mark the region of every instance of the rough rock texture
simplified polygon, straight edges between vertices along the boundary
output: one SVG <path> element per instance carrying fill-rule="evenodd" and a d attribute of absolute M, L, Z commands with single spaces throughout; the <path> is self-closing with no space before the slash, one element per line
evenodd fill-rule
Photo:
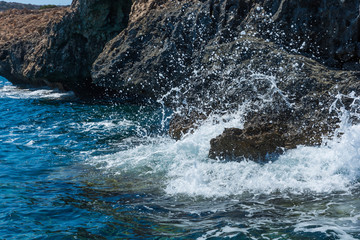
<path fill-rule="evenodd" d="M 90 72 L 91 66 L 107 41 L 118 34 L 122 30 L 126 27 L 131 4 L 130 1 L 115 1 L 85 0 L 83 1 L 73 1 L 70 9 L 64 12 L 63 16 L 55 21 L 50 19 L 39 35 L 35 35 L 23 38 L 19 40 L 12 38 L 8 40 L 7 44 L 0 44 L 1 61 L 0 64 L 0 74 L 15 83 L 19 83 L 56 86 L 61 88 L 73 90 L 81 94 L 88 94 L 92 95 L 99 92 L 99 88 L 96 88 L 91 82 Z"/>
<path fill-rule="evenodd" d="M 319 145 L 322 141 L 322 133 L 326 136 L 331 132 L 332 124 L 336 124 L 336 122 L 332 123 L 330 117 L 327 122 L 318 122 L 310 119 L 305 123 L 308 125 L 300 125 L 304 122 L 290 122 L 295 119 L 289 119 L 289 116 L 283 116 L 275 122 L 272 120 L 264 121 L 265 119 L 260 120 L 256 119 L 251 119 L 258 122 L 247 122 L 244 129 L 232 128 L 225 129 L 221 135 L 211 140 L 211 148 L 208 157 L 231 160 L 238 159 L 241 157 L 261 162 L 270 160 L 276 154 L 285 152 L 284 150 L 296 148 L 299 145 Z"/>
<path fill-rule="evenodd" d="M 261 1 L 249 0 L 235 1 L 231 0 L 215 1 L 158 1 L 144 0 L 134 2 L 131 13 L 129 27 L 114 39 L 108 43 L 94 65 L 92 76 L 95 83 L 102 86 L 107 86 L 122 91 L 130 96 L 145 97 L 152 97 L 164 94 L 172 88 L 191 82 L 190 77 L 204 77 L 194 75 L 194 70 L 201 68 L 201 64 L 206 63 L 203 58 L 221 45 L 234 42 L 238 38 L 242 36 L 251 36 L 274 42 L 287 51 L 292 50 L 296 53 L 304 54 L 328 63 L 333 66 L 357 69 L 360 54 L 358 50 L 359 36 L 359 1 L 346 1 L 342 2 L 337 0 L 318 1 L 306 0 L 295 1 L 287 0 L 265 0 Z"/>
<path fill-rule="evenodd" d="M 257 128 L 248 128 L 245 130 L 234 128 L 225 129 L 224 133 L 211 141 L 212 147 L 209 154 L 210 158 L 219 158 L 234 159 L 242 157 L 256 161 L 262 161 L 270 159 L 270 154 L 282 153 L 282 149 L 288 140 L 282 137 L 282 129 L 277 129 L 270 126 L 257 126 Z M 292 146 L 293 148 L 297 144 L 293 142 L 291 144 L 296 144 Z"/>
<path fill-rule="evenodd" d="M 190 112 L 179 114 L 175 114 L 172 118 L 170 122 L 169 131 L 170 136 L 175 139 L 179 140 L 186 134 L 190 132 L 190 133 L 201 124 L 203 120 L 207 118 L 206 114 L 195 111 L 190 111 Z"/>
<path fill-rule="evenodd" d="M 272 15 L 271 19 L 275 25 L 275 30 L 280 29 L 279 36 L 274 35 L 269 37 L 273 39 L 277 39 L 282 45 L 286 45 L 289 50 L 296 49 L 300 52 L 309 56 L 315 56 L 326 65 L 339 68 L 355 70 L 360 70 L 360 66 L 359 62 L 360 56 L 360 1 L 338 0 L 315 1 L 307 0 L 292 1 L 290 0 L 281 0 L 274 4 L 271 11 Z"/>
<path fill-rule="evenodd" d="M 40 84 L 43 80 L 35 80 L 34 76 L 31 76 L 31 79 L 27 79 L 25 70 L 28 65 L 35 64 L 30 61 L 35 50 L 34 48 L 42 42 L 40 41 L 46 41 L 45 33 L 49 27 L 52 27 L 62 21 L 63 17 L 69 12 L 69 8 L 52 8 L 54 9 L 40 10 L 30 10 L 26 9 L 22 10 L 10 10 L 0 13 L 0 74 L 12 81 L 17 82 L 28 81 L 34 84 Z"/>
<path fill-rule="evenodd" d="M 93 66 L 92 75 L 94 84 L 119 91 L 124 101 L 138 101 L 142 99 L 155 99 L 175 109 L 181 108 L 186 113 L 196 111 L 206 114 L 233 111 L 242 106 L 246 109 L 244 117 L 247 123 L 243 131 L 227 130 L 220 136 L 211 142 L 210 157 L 220 156 L 226 158 L 246 157 L 261 158 L 279 148 L 293 148 L 299 144 L 313 145 L 320 143 L 322 134 L 332 133 L 337 126 L 338 119 L 335 111 L 328 113 L 338 91 L 344 94 L 360 94 L 359 73 L 348 69 L 358 70 L 360 53 L 359 48 L 359 2 L 331 0 L 320 1 L 306 0 L 295 1 L 289 0 L 195 1 L 134 1 L 128 28 L 108 43 Z M 185 114 L 172 121 L 170 129 L 172 135 L 178 138 L 192 128 L 193 123 L 198 124 L 198 117 Z M 242 144 L 244 138 L 248 145 Z"/>

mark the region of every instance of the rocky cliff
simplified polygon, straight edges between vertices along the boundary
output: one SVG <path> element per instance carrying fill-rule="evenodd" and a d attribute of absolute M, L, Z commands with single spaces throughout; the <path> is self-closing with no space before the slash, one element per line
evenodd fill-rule
<path fill-rule="evenodd" d="M 59 9 L 42 10 L 30 13 L 39 16 L 39 23 L 43 27 L 39 34 L 26 35 L 20 39 L 2 33 L 7 40 L 0 45 L 0 53 L 1 57 L 0 68 L 0 74 L 15 83 L 26 84 L 47 85 L 75 91 L 80 95 L 92 95 L 97 94 L 102 90 L 92 84 L 90 74 L 91 66 L 94 61 L 102 50 L 103 46 L 126 27 L 128 20 L 128 13 L 130 10 L 130 1 L 110 1 L 88 0 L 84 1 L 73 1 L 71 8 L 62 8 L 61 16 L 50 16 Z M 6 21 L 9 19 L 14 18 L 16 14 L 9 12 L 4 12 L 1 24 L 9 28 L 8 32 L 18 31 L 18 27 Z M 41 16 L 44 11 L 51 13 L 45 19 Z M 25 23 L 21 28 L 28 32 L 29 27 Z M 14 20 L 23 22 L 22 18 L 27 17 L 26 14 Z"/>
<path fill-rule="evenodd" d="M 267 155 L 302 144 L 310 145 L 319 144 L 322 136 L 333 132 L 339 121 L 336 111 L 329 111 L 339 92 L 345 97 L 337 102 L 347 109 L 355 105 L 353 96 L 360 94 L 359 68 L 360 50 L 359 1 L 321 0 L 210 0 L 206 1 L 194 0 L 181 1 L 157 0 L 114 1 L 79 0 L 74 2 L 61 21 L 49 23 L 40 38 L 26 42 L 22 40 L 0 45 L 0 74 L 15 82 L 53 84 L 82 93 L 93 90 L 90 94 L 111 92 L 120 101 L 140 103 L 158 101 L 180 113 L 172 120 L 170 133 L 178 138 L 209 115 L 235 111 L 241 106 L 247 108 L 244 129 L 228 129 L 221 135 L 211 141 L 210 157 L 219 157 L 229 159 L 239 159 L 243 156 L 263 160 Z M 23 46 L 30 46 L 24 51 Z"/>
<path fill-rule="evenodd" d="M 329 114 L 329 110 L 336 94 L 340 92 L 346 95 L 352 92 L 359 94 L 359 26 L 359 2 L 334 0 L 320 1 L 303 0 L 294 2 L 290 0 L 238 1 L 226 0 L 222 1 L 135 1 L 128 28 L 108 43 L 93 65 L 92 77 L 95 84 L 121 92 L 124 100 L 157 99 L 161 96 L 161 101 L 176 109 L 181 109 L 182 114 L 172 121 L 170 133 L 178 138 L 188 131 L 192 125 L 210 114 L 234 111 L 240 106 L 247 105 L 245 129 L 241 131 L 234 129 L 225 131 L 222 135 L 211 141 L 210 157 L 236 158 L 244 156 L 262 160 L 267 154 L 283 149 L 293 148 L 300 144 L 312 145 L 321 143 L 321 136 L 333 132 L 337 125 L 338 119 L 335 112 Z M 348 99 L 347 104 L 353 103 Z"/>
<path fill-rule="evenodd" d="M 143 89 L 151 89 L 144 85 L 157 86 L 166 92 L 180 82 L 179 77 L 185 79 L 194 76 L 193 70 L 210 64 L 211 54 L 226 58 L 232 52 L 219 52 L 219 49 L 236 42 L 244 45 L 248 42 L 258 43 L 267 41 L 276 44 L 276 47 L 294 55 L 301 55 L 314 59 L 327 66 L 339 69 L 358 70 L 360 56 L 359 47 L 359 3 L 355 1 L 340 1 L 336 0 L 318 1 L 303 0 L 294 2 L 289 0 L 277 1 L 272 0 L 256 1 L 228 1 L 135 1 L 131 15 L 129 27 L 109 43 L 97 60 L 94 65 L 92 77 L 97 84 L 121 90 L 125 86 L 130 86 L 138 91 L 139 83 L 144 84 Z M 242 62 L 254 56 L 250 51 L 242 51 L 243 57 L 237 59 Z M 150 95 L 159 94 L 153 89 L 143 94 Z M 135 69 L 146 68 L 146 72 Z M 147 83 L 149 80 L 158 84 Z M 267 43 L 257 45 L 265 46 Z"/>

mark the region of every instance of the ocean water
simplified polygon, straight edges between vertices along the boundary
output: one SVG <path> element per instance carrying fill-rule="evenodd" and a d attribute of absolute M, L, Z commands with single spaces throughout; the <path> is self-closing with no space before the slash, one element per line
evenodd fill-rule
<path fill-rule="evenodd" d="M 360 239 L 360 125 L 345 124 L 349 114 L 343 114 L 342 137 L 330 140 L 318 147 L 300 146 L 281 155 L 275 161 L 260 165 L 250 161 L 230 162 L 212 160 L 207 157 L 210 139 L 220 134 L 225 127 L 243 127 L 242 115 L 245 109 L 223 116 L 212 116 L 192 134 L 179 141 L 172 140 L 167 134 L 170 110 L 159 107 L 144 107 L 83 101 L 76 98 L 73 93 L 46 89 L 24 89 L 15 87 L 1 77 L 0 89 L 0 239 L 302 239 Z"/>

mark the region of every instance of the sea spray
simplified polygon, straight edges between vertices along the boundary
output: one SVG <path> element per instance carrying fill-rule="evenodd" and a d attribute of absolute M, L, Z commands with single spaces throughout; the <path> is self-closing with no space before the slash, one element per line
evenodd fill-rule
<path fill-rule="evenodd" d="M 217 161 L 208 158 L 209 140 L 220 133 L 227 127 L 242 128 L 248 106 L 239 106 L 239 110 L 226 114 L 213 114 L 192 132 L 187 134 L 178 142 L 167 136 L 166 129 L 168 115 L 164 115 L 161 109 L 149 109 L 145 107 L 90 104 L 75 100 L 65 101 L 61 98 L 46 98 L 47 94 L 36 97 L 25 89 L 14 88 L 9 92 L 8 85 L 0 87 L 0 98 L 3 115 L 1 129 L 1 203 L 0 223 L 7 227 L 0 229 L 0 234 L 6 238 L 95 238 L 100 235 L 106 238 L 151 238 L 158 236 L 181 239 L 235 238 L 246 239 L 359 239 L 359 187 L 358 144 L 359 126 L 351 122 L 346 124 L 339 136 L 326 139 L 323 145 L 318 147 L 300 146 L 296 149 L 288 151 L 273 162 L 260 165 L 251 161 L 233 162 Z M 31 89 L 35 92 L 42 89 Z M 165 127 L 162 132 L 162 121 Z"/>
<path fill-rule="evenodd" d="M 358 138 L 360 131 L 360 125 L 353 125 L 348 122 L 349 118 L 342 118 L 341 127 L 343 132 L 341 136 L 329 139 L 324 138 L 324 144 L 316 147 L 299 146 L 295 149 L 287 151 L 274 161 L 263 164 L 258 164 L 248 160 L 240 162 L 231 162 L 212 160 L 207 157 L 210 146 L 210 140 L 220 134 L 225 128 L 232 127 L 242 128 L 247 107 L 245 105 L 237 111 L 230 114 L 209 116 L 198 128 L 187 134 L 181 140 L 176 141 L 164 136 L 149 137 L 141 144 L 132 148 L 109 155 L 104 155 L 88 160 L 92 164 L 100 164 L 102 168 L 120 175 L 132 172 L 147 177 L 160 175 L 160 180 L 165 192 L 170 195 L 185 194 L 190 196 L 221 197 L 250 193 L 257 194 L 263 193 L 268 194 L 279 192 L 301 194 L 308 192 L 321 193 L 327 193 L 339 191 L 347 192 L 357 185 L 360 171 L 360 142 Z M 352 114 L 348 110 L 342 109 L 340 114 Z"/>
<path fill-rule="evenodd" d="M 360 126 L 353 126 L 349 128 L 340 141 L 333 142 L 330 146 L 310 147 L 300 146 L 296 149 L 288 151 L 279 157 L 276 161 L 267 163 L 262 165 L 249 161 L 236 162 L 206 161 L 196 161 L 192 164 L 183 162 L 172 168 L 169 174 L 172 178 L 166 190 L 170 194 L 174 194 L 183 193 L 193 195 L 201 195 L 209 197 L 217 196 L 217 197 L 242 194 L 245 192 L 262 193 L 286 192 L 299 193 L 310 191 L 321 193 L 336 191 L 348 191 L 358 183 L 360 168 L 360 142 L 358 139 L 360 132 Z"/>
<path fill-rule="evenodd" d="M 339 191 L 348 191 L 358 185 L 360 170 L 360 142 L 358 137 L 360 133 L 360 125 L 353 125 L 359 118 L 359 99 L 352 94 L 348 96 L 337 94 L 329 111 L 335 111 L 340 120 L 339 127 L 336 131 L 335 137 L 331 138 L 324 136 L 323 145 L 316 147 L 299 146 L 295 149 L 287 151 L 275 161 L 262 164 L 258 164 L 247 160 L 240 162 L 229 162 L 205 160 L 201 161 L 193 161 L 197 164 L 187 164 L 183 162 L 172 169 L 169 173 L 172 179 L 166 189 L 169 194 L 183 193 L 193 195 L 201 195 L 209 197 L 217 197 L 242 194 L 246 192 L 260 193 L 289 192 L 301 194 L 309 191 L 320 193 Z M 221 129 L 225 127 L 221 121 L 211 127 L 204 124 L 203 128 L 209 130 L 213 128 Z M 344 107 L 341 98 L 353 99 L 349 109 Z M 202 135 L 202 127 L 194 132 L 192 137 L 196 138 Z M 238 118 L 245 113 L 241 112 L 234 117 Z"/>

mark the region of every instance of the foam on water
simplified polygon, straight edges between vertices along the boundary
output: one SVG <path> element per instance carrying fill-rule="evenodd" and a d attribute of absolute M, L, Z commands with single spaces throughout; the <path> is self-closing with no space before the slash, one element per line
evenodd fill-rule
<path fill-rule="evenodd" d="M 259 193 L 289 192 L 299 194 L 310 191 L 318 193 L 324 193 L 336 191 L 348 191 L 358 182 L 360 174 L 360 131 L 360 125 L 348 126 L 340 139 L 328 140 L 326 144 L 318 147 L 310 147 L 300 146 L 296 149 L 289 150 L 275 161 L 261 165 L 251 161 L 233 162 L 227 162 L 211 160 L 207 157 L 210 146 L 210 140 L 220 134 L 227 127 L 242 127 L 242 116 L 243 112 L 239 110 L 237 113 L 227 115 L 222 117 L 216 116 L 211 117 L 205 122 L 192 134 L 186 136 L 178 142 L 167 137 L 148 138 L 145 143 L 132 148 L 109 155 L 105 155 L 89 159 L 89 163 L 94 164 L 108 170 L 121 174 L 131 171 L 136 171 L 137 168 L 146 167 L 148 171 L 140 173 L 144 175 L 164 173 L 165 192 L 170 195 L 183 194 L 194 196 L 219 197 L 242 194 L 246 192 Z"/>
<path fill-rule="evenodd" d="M 0 97 L 14 114 L 14 106 L 20 105 L 18 121 L 7 120 L 8 127 L 3 127 L 4 149 L 11 145 L 13 154 L 28 153 L 23 160 L 16 155 L 2 166 L 9 168 L 14 160 L 14 173 L 5 171 L 11 187 L 22 184 L 12 178 L 26 176 L 29 185 L 25 185 L 22 194 L 33 200 L 34 194 L 27 186 L 39 187 L 37 198 L 43 201 L 43 206 L 37 202 L 28 209 L 28 201 L 18 205 L 25 206 L 28 215 L 19 214 L 18 220 L 12 222 L 11 226 L 23 225 L 25 220 L 24 234 L 34 229 L 40 207 L 51 210 L 59 209 L 45 216 L 60 216 L 63 220 L 53 220 L 43 227 L 44 236 L 48 234 L 49 225 L 60 232 L 66 229 L 86 226 L 95 233 L 106 234 L 98 223 L 103 223 L 106 227 L 114 225 L 106 236 L 114 237 L 114 232 L 131 229 L 140 230 L 158 228 L 161 236 L 186 236 L 182 239 L 234 238 L 259 239 L 350 239 L 359 238 L 359 227 L 360 125 L 347 124 L 353 116 L 341 103 L 342 95 L 338 95 L 332 110 L 341 113 L 342 124 L 336 135 L 341 137 L 327 140 L 319 147 L 300 146 L 281 155 L 275 161 L 260 165 L 251 161 L 235 162 L 216 161 L 208 158 L 210 140 L 223 132 L 224 128 L 235 127 L 242 129 L 247 105 L 241 106 L 238 111 L 221 116 L 215 115 L 211 116 L 191 134 L 187 134 L 178 142 L 157 129 L 166 129 L 165 121 L 169 118 L 164 111 L 139 113 L 136 107 L 123 107 L 101 106 L 63 102 L 61 97 L 48 101 L 32 101 L 53 94 L 45 89 L 42 96 L 32 98 L 39 89 L 26 90 L 13 87 L 6 83 L 0 86 Z M 21 196 L 9 200 L 9 212 L 14 212 L 11 203 L 21 201 Z M 357 111 L 356 98 L 352 110 Z M 120 219 L 120 225 L 110 217 Z M 170 229 L 168 235 L 163 230 Z M 39 236 L 39 232 L 35 232 L 33 236 Z"/>
<path fill-rule="evenodd" d="M 134 126 L 134 123 L 128 120 L 122 120 L 116 119 L 114 120 L 92 121 L 74 124 L 73 125 L 78 128 L 85 132 L 99 132 L 108 131 L 106 132 L 117 130 L 115 129 L 128 128 Z"/>
<path fill-rule="evenodd" d="M 60 91 L 56 89 L 44 88 L 29 88 L 31 89 L 17 87 L 6 81 L 0 78 L 0 98 L 24 99 L 66 99 L 70 98 L 71 99 L 75 98 L 75 94 L 71 91 L 67 92 Z"/>
<path fill-rule="evenodd" d="M 184 194 L 192 196 L 219 197 L 238 195 L 248 192 L 269 194 L 279 192 L 289 192 L 293 194 L 302 194 L 307 192 L 326 193 L 337 191 L 349 191 L 359 183 L 360 171 L 360 125 L 352 125 L 349 120 L 357 114 L 358 98 L 350 94 L 354 101 L 350 110 L 345 108 L 341 101 L 343 95 L 339 94 L 335 97 L 334 103 L 329 110 L 337 112 L 341 121 L 340 127 L 335 135 L 340 137 L 329 139 L 324 138 L 324 144 L 317 147 L 299 146 L 295 149 L 286 152 L 273 162 L 258 164 L 251 161 L 234 162 L 216 161 L 208 158 L 211 139 L 221 134 L 225 128 L 232 127 L 242 128 L 246 110 L 249 106 L 245 104 L 234 113 L 221 116 L 215 115 L 211 116 L 199 127 L 192 133 L 185 136 L 179 141 L 175 141 L 167 137 L 148 138 L 146 143 L 111 155 L 101 156 L 88 162 L 95 163 L 101 162 L 102 169 L 114 171 L 118 174 L 133 170 L 139 167 L 146 167 L 150 170 L 143 174 L 164 174 L 165 192 L 170 195 Z"/>
<path fill-rule="evenodd" d="M 324 233 L 324 235 L 330 238 L 332 237 L 336 239 L 336 238 L 344 240 L 354 240 L 355 238 L 346 232 L 348 232 L 357 231 L 358 229 L 354 227 L 348 227 L 340 226 L 335 223 L 328 223 L 324 224 L 325 221 L 323 221 L 317 220 L 319 221 L 302 222 L 295 225 L 295 227 L 294 231 L 296 232 L 317 233 Z"/>
<path fill-rule="evenodd" d="M 248 234 L 247 230 L 245 230 L 241 228 L 226 226 L 218 230 L 217 229 L 208 231 L 207 233 L 196 239 L 199 240 L 204 240 L 208 239 L 212 237 L 223 237 L 230 238 L 235 237 L 240 233 Z"/>
<path fill-rule="evenodd" d="M 342 124 L 340 129 L 343 133 L 342 137 L 329 140 L 320 147 L 308 147 L 300 146 L 296 149 L 288 151 L 275 161 L 260 165 L 250 161 L 236 162 L 225 162 L 212 160 L 207 157 L 210 146 L 210 140 L 223 132 L 224 128 L 231 127 L 243 128 L 243 116 L 247 106 L 243 105 L 237 112 L 221 116 L 212 116 L 191 134 L 184 136 L 182 140 L 176 141 L 164 136 L 151 137 L 146 135 L 140 143 L 113 154 L 90 157 L 88 162 L 102 169 L 124 175 L 127 171 L 140 173 L 144 176 L 162 174 L 166 193 L 170 195 L 185 194 L 193 196 L 220 197 L 241 194 L 245 192 L 262 193 L 271 193 L 281 191 L 288 191 L 292 193 L 302 193 L 311 191 L 319 193 L 337 191 L 347 191 L 357 184 L 360 176 L 360 125 Z M 73 93 L 65 93 L 54 90 L 44 89 L 21 89 L 3 81 L 0 91 L 0 98 L 24 98 L 60 98 L 72 96 Z M 84 122 L 77 127 L 86 132 L 108 131 L 121 128 L 129 128 L 133 127 L 142 132 L 140 124 L 124 119 L 106 119 L 98 122 Z M 342 106 L 336 107 L 341 100 L 342 95 L 338 94 L 331 110 L 342 112 L 342 120 L 345 124 L 351 118 Z M 30 147 L 35 143 L 31 141 L 25 144 Z M 131 145 L 132 138 L 127 142 Z"/>
<path fill-rule="evenodd" d="M 321 192 L 344 191 L 351 189 L 352 186 L 358 182 L 360 171 L 360 141 L 358 137 L 360 134 L 360 126 L 351 126 L 343 136 L 341 140 L 332 142 L 328 146 L 314 147 L 306 147 L 300 146 L 296 149 L 289 151 L 283 155 L 276 161 L 260 165 L 250 161 L 236 162 L 196 161 L 191 162 L 187 161 L 179 163 L 168 172 L 171 179 L 166 190 L 169 194 L 176 194 L 180 193 L 202 195 L 209 197 L 214 196 L 221 196 L 241 194 L 245 191 L 263 193 L 270 193 L 278 191 L 289 191 L 293 193 L 303 193 L 307 191 Z"/>

